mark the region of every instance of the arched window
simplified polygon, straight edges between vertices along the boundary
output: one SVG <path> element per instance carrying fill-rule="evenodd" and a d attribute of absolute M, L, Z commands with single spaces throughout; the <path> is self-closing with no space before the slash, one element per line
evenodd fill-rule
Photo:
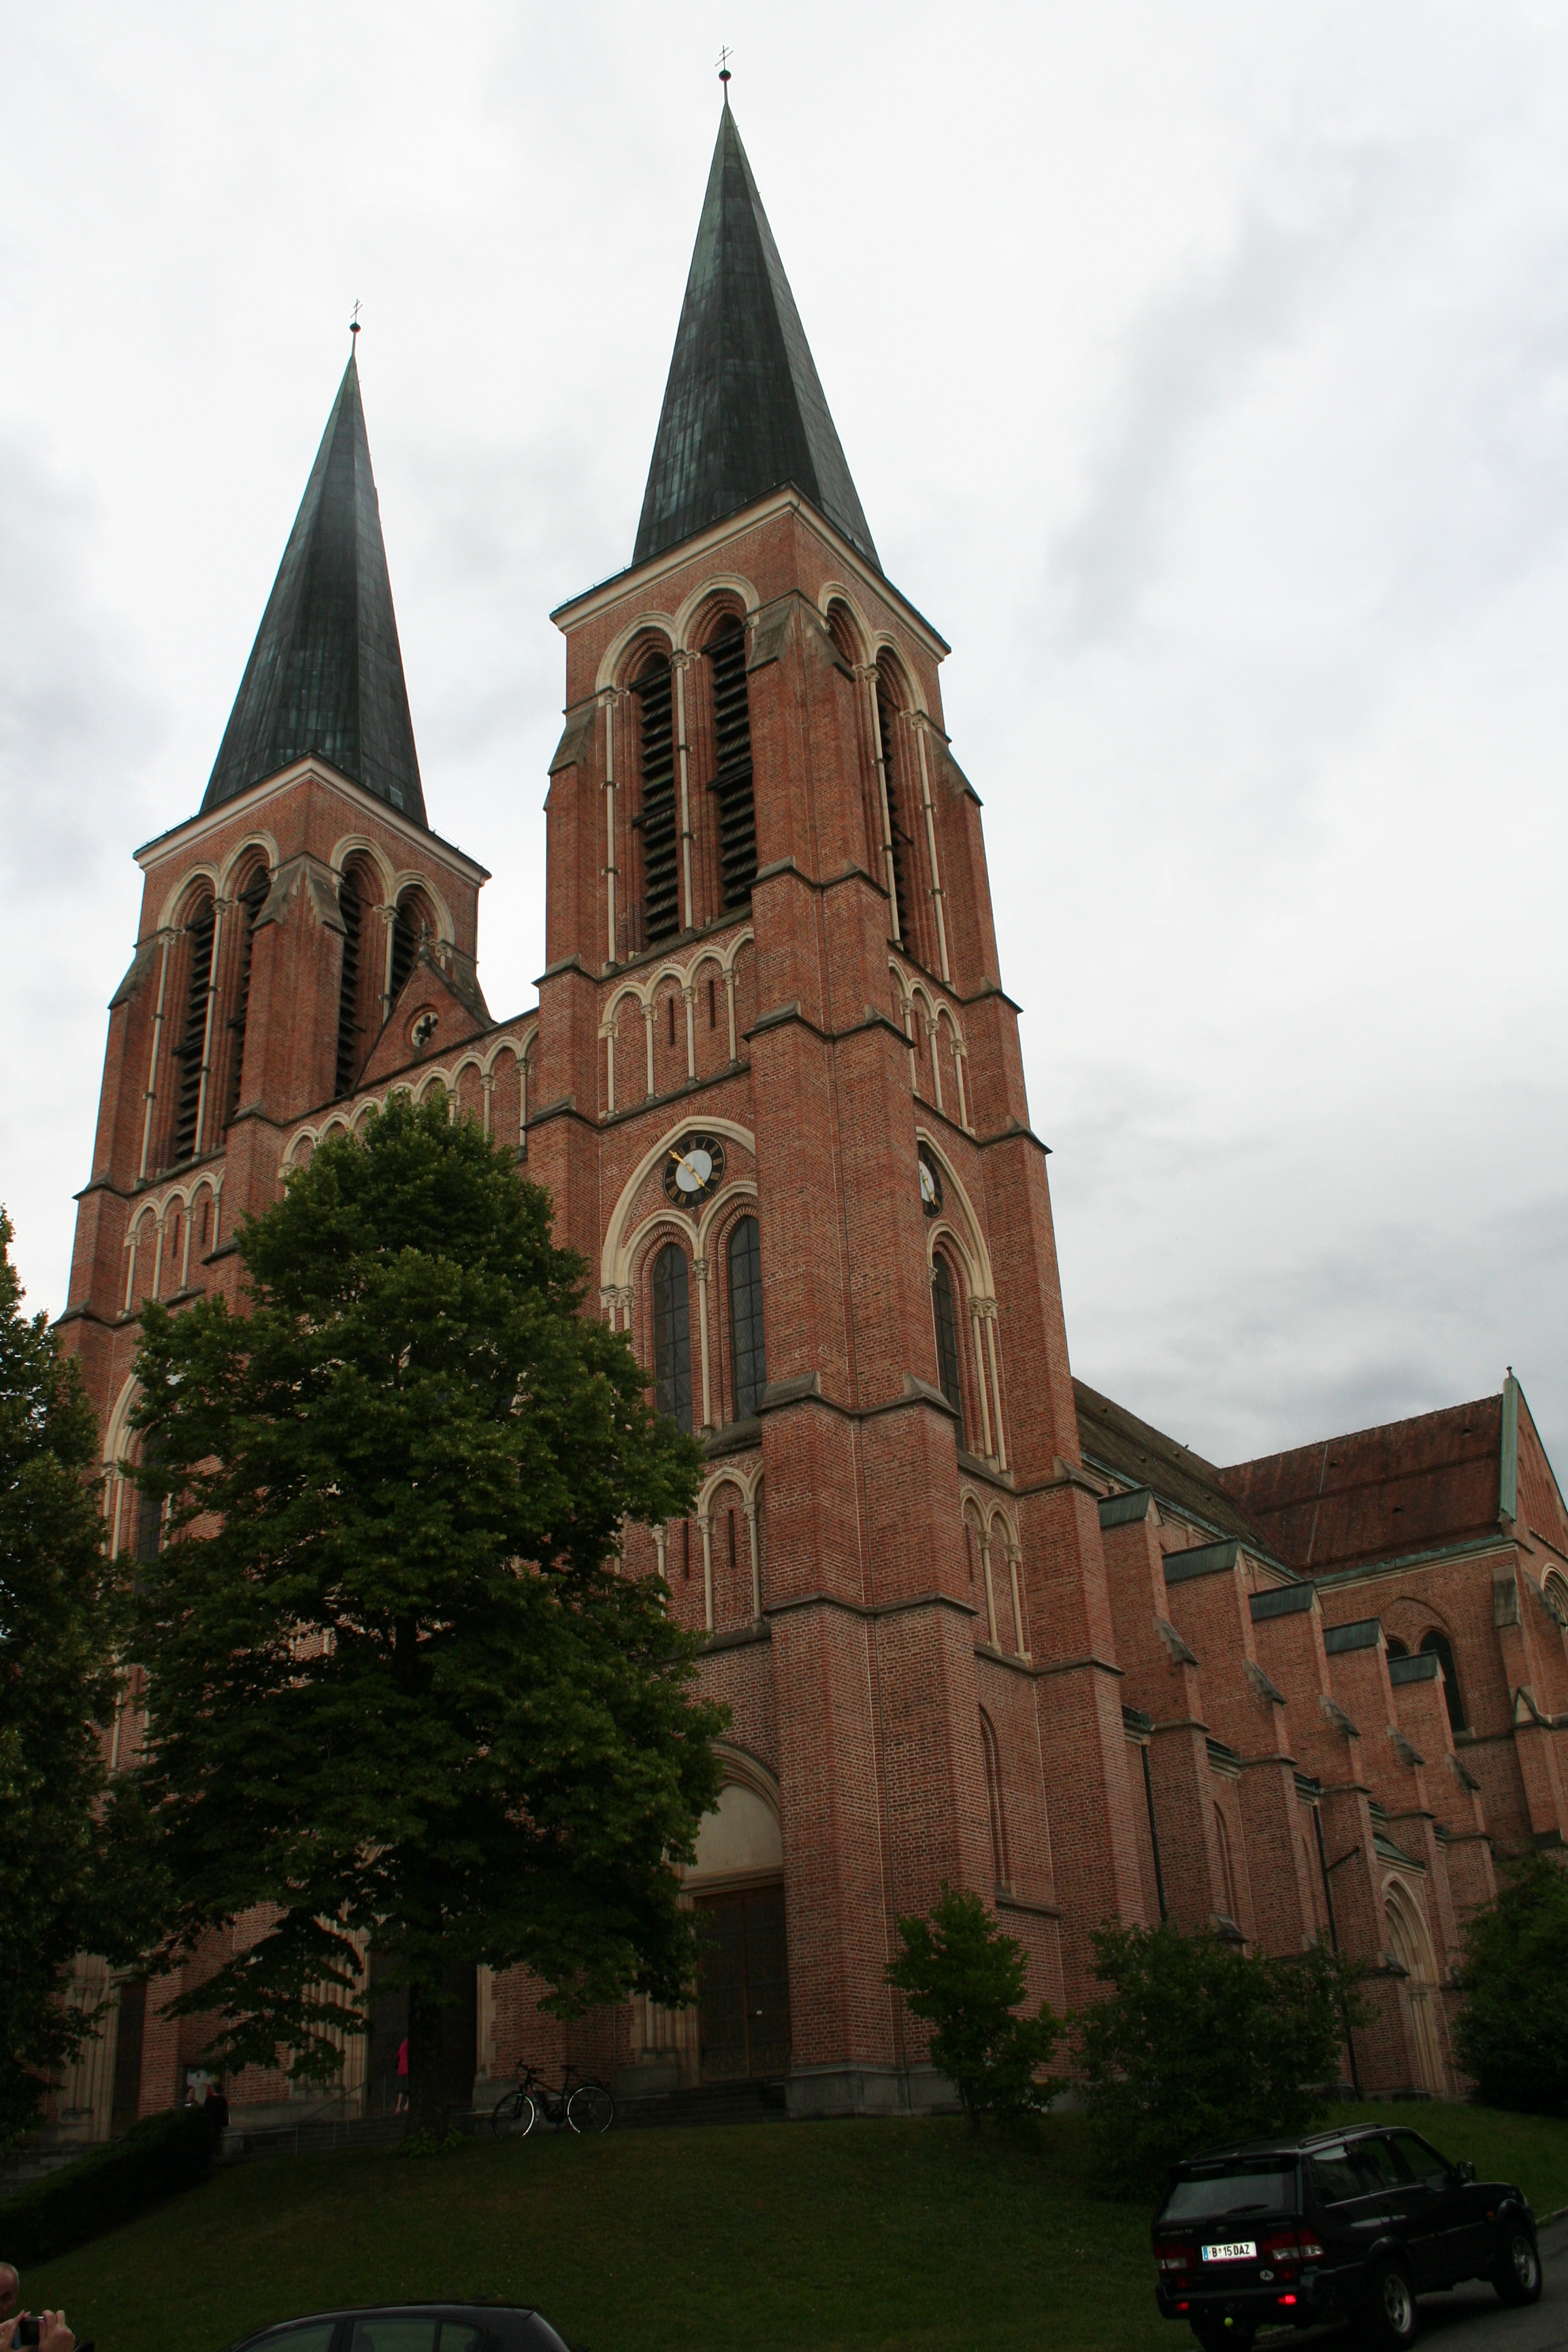
<path fill-rule="evenodd" d="M 202 1085 L 207 1044 L 207 1018 L 212 973 L 216 910 L 211 890 L 204 889 L 193 899 L 185 921 L 188 959 L 183 1020 L 179 1039 L 172 1050 L 180 1068 L 175 1098 L 172 1161 L 176 1165 L 194 1157 L 199 1148 L 198 1127 L 202 1104 Z"/>
<path fill-rule="evenodd" d="M 656 1408 L 689 1433 L 692 1428 L 691 1370 L 687 1259 L 683 1250 L 672 1242 L 659 1250 L 652 1267 L 651 1288 Z"/>
<path fill-rule="evenodd" d="M 236 899 L 235 917 L 239 934 L 235 943 L 233 1009 L 228 1019 L 228 1063 L 223 1122 L 226 1129 L 238 1110 L 242 1078 L 255 922 L 268 896 L 270 877 L 266 863 L 258 863 L 245 879 Z"/>
<path fill-rule="evenodd" d="M 436 925 L 427 901 L 417 887 L 411 886 L 399 897 L 394 919 L 389 1002 L 395 1002 L 408 977 L 421 946 L 435 936 Z"/>
<path fill-rule="evenodd" d="M 724 912 L 749 904 L 757 865 L 752 769 L 746 666 L 746 639 L 742 623 L 733 614 L 725 616 L 705 650 L 711 667 L 715 755 L 715 772 L 711 786 L 718 820 L 721 907 Z"/>
<path fill-rule="evenodd" d="M 995 1884 L 1000 1890 L 1011 1887 L 998 1745 L 994 1727 L 984 1707 L 979 1712 L 979 1718 Z"/>
<path fill-rule="evenodd" d="M 1395 1636 L 1385 1636 L 1385 1652 L 1389 1660 L 1406 1657 L 1409 1654 L 1407 1644 L 1401 1639 Z"/>
<path fill-rule="evenodd" d="M 1422 1654 L 1435 1654 L 1440 1661 L 1444 1676 L 1445 1697 L 1452 1730 L 1457 1733 L 1467 1727 L 1451 1643 L 1447 1634 L 1434 1628 L 1423 1636 L 1420 1646 Z"/>
<path fill-rule="evenodd" d="M 732 1229 L 728 1246 L 728 1270 L 735 1420 L 742 1420 L 757 1412 L 766 1381 L 763 1312 L 759 1224 L 756 1217 L 745 1216 Z"/>
<path fill-rule="evenodd" d="M 846 682 L 846 691 L 853 697 L 853 726 L 862 803 L 867 870 L 885 887 L 887 880 L 879 771 L 869 734 L 865 698 L 859 675 L 864 651 L 858 629 L 846 604 L 837 599 L 828 607 L 826 625 Z"/>
<path fill-rule="evenodd" d="M 957 1415 L 957 1438 L 961 1447 L 964 1442 L 960 1349 L 952 1278 L 945 1257 L 939 1251 L 933 1262 L 932 1297 L 939 1381 L 942 1393 Z"/>
<path fill-rule="evenodd" d="M 1216 1801 L 1214 1807 L 1216 1844 L 1220 1869 L 1222 1895 L 1226 1908 L 1226 1916 L 1234 1923 L 1239 1925 L 1237 1902 L 1228 1832 L 1224 1816 Z"/>
<path fill-rule="evenodd" d="M 826 617 L 828 634 L 841 662 L 847 670 L 853 672 L 861 658 L 858 633 L 848 607 L 842 600 L 835 599 L 830 604 Z"/>
<path fill-rule="evenodd" d="M 888 836 L 886 862 L 889 870 L 885 877 L 892 898 L 893 936 L 911 952 L 918 955 L 912 885 L 915 873 L 915 844 L 910 828 L 912 797 L 906 785 L 900 734 L 897 718 L 902 700 L 891 662 L 885 655 L 878 663 L 876 694 L 882 791 L 885 802 Z"/>
<path fill-rule="evenodd" d="M 339 905 L 344 926 L 343 958 L 341 976 L 334 1089 L 340 1098 L 353 1087 L 380 1025 L 384 940 L 381 923 L 375 919 L 381 890 L 368 861 L 353 857 L 346 863 L 339 885 Z M 414 909 L 410 908 L 405 916 L 400 908 L 405 979 L 417 945 L 414 933 Z M 395 964 L 399 951 L 395 939 Z"/>
<path fill-rule="evenodd" d="M 639 718 L 640 804 L 632 824 L 640 833 L 642 881 L 639 929 L 632 943 L 634 951 L 675 936 L 681 928 L 675 771 L 672 674 L 668 655 L 657 654 L 633 683 Z"/>

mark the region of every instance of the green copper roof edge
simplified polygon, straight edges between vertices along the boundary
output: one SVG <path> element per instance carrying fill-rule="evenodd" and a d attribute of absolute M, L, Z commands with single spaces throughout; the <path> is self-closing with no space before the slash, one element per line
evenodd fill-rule
<path fill-rule="evenodd" d="M 1247 1556 L 1284 1576 L 1289 1583 L 1311 1582 L 1315 1580 L 1293 1569 L 1258 1538 L 1236 1537 L 1194 1507 L 1181 1502 L 1150 1480 L 1149 1486 L 1160 1507 L 1192 1525 L 1208 1530 L 1215 1542 L 1233 1540 L 1240 1542 Z M 1128 1473 L 1080 1444 L 1081 1458 L 1085 1465 L 1119 1482 L 1130 1476 Z M 1130 1487 L 1121 1491 L 1135 1491 Z"/>
<path fill-rule="evenodd" d="M 1500 1517 L 1511 1522 L 1517 1517 L 1517 1489 L 1520 1385 L 1510 1370 L 1505 1381 L 1502 1402 L 1502 1429 L 1500 1466 Z"/>

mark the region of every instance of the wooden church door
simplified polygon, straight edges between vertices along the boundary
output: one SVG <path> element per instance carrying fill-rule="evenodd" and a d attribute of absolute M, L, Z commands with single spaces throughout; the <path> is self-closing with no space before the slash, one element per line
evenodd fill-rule
<path fill-rule="evenodd" d="M 703 1952 L 700 1981 L 700 2017 L 702 2077 L 707 2082 L 777 2075 L 788 2069 L 791 2043 L 784 1888 L 777 1885 L 699 1898 Z"/>

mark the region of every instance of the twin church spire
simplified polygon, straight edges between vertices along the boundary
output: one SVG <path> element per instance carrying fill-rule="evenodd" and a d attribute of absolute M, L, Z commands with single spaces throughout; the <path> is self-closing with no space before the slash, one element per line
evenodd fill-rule
<path fill-rule="evenodd" d="M 879 571 L 879 560 L 731 108 L 721 114 L 636 541 L 634 567 L 662 554 L 777 488 L 792 484 Z M 427 824 L 355 360 L 350 356 L 201 806 L 205 814 L 300 759 L 313 753 L 418 824 Z"/>
<path fill-rule="evenodd" d="M 306 755 L 314 754 L 422 827 L 426 820 L 355 360 L 350 355 L 201 807 L 205 814 Z"/>
<path fill-rule="evenodd" d="M 658 556 L 784 484 L 792 484 L 879 571 L 879 560 L 732 112 L 727 103 L 721 113 L 634 552 L 634 566 Z"/>

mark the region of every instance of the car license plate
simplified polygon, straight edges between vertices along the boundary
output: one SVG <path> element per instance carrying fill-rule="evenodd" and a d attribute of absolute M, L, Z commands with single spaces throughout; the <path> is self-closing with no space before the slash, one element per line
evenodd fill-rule
<path fill-rule="evenodd" d="M 1251 2260 L 1256 2258 L 1256 2241 L 1235 2241 L 1204 2245 L 1201 2250 L 1202 2259 L 1205 2263 Z"/>

